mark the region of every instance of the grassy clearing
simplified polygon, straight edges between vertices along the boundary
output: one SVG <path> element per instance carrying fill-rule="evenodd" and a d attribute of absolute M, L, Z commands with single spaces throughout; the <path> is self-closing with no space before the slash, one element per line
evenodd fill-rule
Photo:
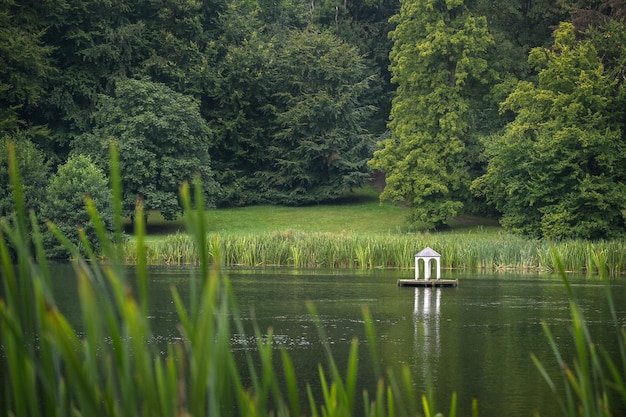
<path fill-rule="evenodd" d="M 306 232 L 349 233 L 395 233 L 409 231 L 406 221 L 407 209 L 388 203 L 380 205 L 377 191 L 372 187 L 366 187 L 345 195 L 334 203 L 312 205 L 301 207 L 269 206 L 259 206 L 228 209 L 208 210 L 207 215 L 207 222 L 211 231 L 218 233 L 226 232 L 231 233 L 264 233 L 291 230 Z"/>
<path fill-rule="evenodd" d="M 346 194 L 336 202 L 300 207 L 272 206 L 267 205 L 224 209 L 206 209 L 206 220 L 209 232 L 216 233 L 243 234 L 261 234 L 287 231 L 344 234 L 399 234 L 419 232 L 422 228 L 418 226 L 409 226 L 406 220 L 408 209 L 388 202 L 381 204 L 379 200 L 379 192 L 371 185 Z M 158 212 L 150 213 L 148 221 L 148 240 L 159 240 L 168 235 L 184 231 L 183 219 L 171 222 L 164 220 Z M 496 233 L 499 229 L 497 221 L 478 217 L 466 217 L 453 220 L 450 231 Z"/>

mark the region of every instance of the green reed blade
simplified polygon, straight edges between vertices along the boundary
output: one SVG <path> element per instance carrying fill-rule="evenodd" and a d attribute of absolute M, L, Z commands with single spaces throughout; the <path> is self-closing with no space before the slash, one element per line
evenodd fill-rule
<path fill-rule="evenodd" d="M 114 263 L 121 263 L 122 258 L 121 255 L 122 245 L 123 239 L 124 221 L 122 213 L 122 185 L 120 168 L 118 147 L 117 142 L 113 141 L 110 146 L 109 150 L 110 164 L 110 171 L 111 197 L 113 212 L 114 240 L 116 247 L 116 256 L 114 259 Z"/>
<path fill-rule="evenodd" d="M 18 286 L 16 276 L 16 271 L 13 264 L 5 237 L 7 232 L 11 232 L 4 220 L 0 218 L 0 259 L 2 263 L 2 271 L 4 291 L 4 296 L 6 299 L 7 305 L 12 306 L 21 305 L 18 301 Z"/>
<path fill-rule="evenodd" d="M 39 276 L 42 280 L 46 296 L 51 295 L 51 281 L 50 274 L 44 248 L 43 249 L 42 237 L 38 221 L 34 213 L 31 212 L 30 217 L 30 223 L 32 231 L 31 235 L 34 248 L 35 248 L 35 258 L 40 271 Z"/>
<path fill-rule="evenodd" d="M 472 417 L 479 417 L 478 400 L 476 397 L 473 397 L 472 402 L 472 407 L 471 405 L 472 414 L 471 412 Z"/>
<path fill-rule="evenodd" d="M 298 416 L 302 415 L 299 402 L 297 380 L 294 366 L 292 361 L 285 349 L 281 349 L 281 357 L 287 392 L 287 395 L 289 403 L 289 414 L 293 416 Z"/>
<path fill-rule="evenodd" d="M 450 410 L 448 416 L 451 417 L 456 417 L 457 413 L 457 397 L 456 392 L 453 392 L 452 395 L 450 407 Z"/>
<path fill-rule="evenodd" d="M 26 217 L 27 219 L 25 199 L 16 155 L 15 143 L 8 142 L 7 146 L 8 164 L 9 176 L 11 184 L 13 196 L 13 200 L 15 207 L 16 224 L 19 235 L 24 237 L 28 236 L 27 224 Z M 27 246 L 24 248 L 20 248 L 27 250 Z"/>
<path fill-rule="evenodd" d="M 46 321 L 47 329 L 51 332 L 50 335 L 53 339 L 63 358 L 69 381 L 74 390 L 72 394 L 75 396 L 84 414 L 96 415 L 100 415 L 100 405 L 98 393 L 98 388 L 92 384 L 90 378 L 84 373 L 84 361 L 81 353 L 79 338 L 64 317 L 55 309 L 49 309 L 46 314 Z"/>
<path fill-rule="evenodd" d="M 358 338 L 353 338 L 348 359 L 348 364 L 345 379 L 345 399 L 347 408 L 350 415 L 354 414 L 354 405 L 356 393 L 357 376 L 358 368 L 358 351 L 359 347 Z"/>
<path fill-rule="evenodd" d="M 144 316 L 147 316 L 148 312 L 148 281 L 145 240 L 146 230 L 143 201 L 137 199 L 135 213 L 135 231 L 137 250 L 137 278 L 138 282 L 139 298 L 141 306 L 141 311 Z"/>
<path fill-rule="evenodd" d="M 364 322 L 365 331 L 368 343 L 368 348 L 370 355 L 371 362 L 374 370 L 377 377 L 380 378 L 382 375 L 380 364 L 380 358 L 378 350 L 376 334 L 373 323 L 373 321 L 369 307 L 363 305 L 362 310 L 362 315 Z"/>

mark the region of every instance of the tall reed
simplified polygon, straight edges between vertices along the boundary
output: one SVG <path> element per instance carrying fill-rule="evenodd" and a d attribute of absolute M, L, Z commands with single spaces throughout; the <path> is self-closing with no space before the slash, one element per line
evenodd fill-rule
<path fill-rule="evenodd" d="M 255 330 L 254 349 L 246 349 L 244 365 L 237 363 L 231 350 L 231 339 L 234 333 L 245 334 L 228 278 L 220 269 L 219 260 L 231 256 L 218 253 L 222 247 L 231 247 L 238 243 L 208 236 L 202 204 L 202 193 L 198 185 L 194 188 L 196 207 L 192 209 L 190 188 L 183 185 L 181 198 L 184 203 L 188 236 L 177 236 L 181 241 L 170 260 L 178 262 L 198 262 L 198 268 L 189 281 L 191 298 L 185 303 L 173 287 L 172 298 L 180 325 L 181 340 L 169 342 L 164 354 L 154 341 L 154 325 L 148 317 L 149 303 L 148 257 L 151 253 L 146 242 L 141 203 L 137 205 L 135 255 L 137 266 L 136 282 L 130 282 L 119 262 L 128 249 L 121 246 L 121 210 L 116 210 L 116 242 L 108 241 L 103 223 L 87 197 L 86 204 L 102 244 L 107 263 L 101 263 L 85 239 L 87 259 L 52 224 L 48 225 L 73 254 L 81 309 L 80 323 L 71 323 L 58 308 L 52 288 L 52 280 L 42 246 L 38 222 L 34 215 L 27 217 L 14 155 L 10 150 L 9 162 L 16 204 L 16 216 L 0 220 L 0 251 L 3 291 L 0 301 L 0 414 L 10 416 L 179 416 L 353 416 L 380 417 L 435 415 L 437 410 L 430 396 L 416 393 L 408 369 L 385 375 L 378 365 L 378 389 L 371 395 L 365 392 L 359 400 L 357 389 L 358 340 L 353 341 L 346 370 L 338 369 L 329 345 L 325 344 L 327 363 L 320 370 L 321 397 L 316 397 L 309 385 L 303 393 L 297 379 L 297 371 L 287 352 L 274 349 L 271 331 Z M 245 241 L 246 259 L 253 263 L 267 262 L 260 252 L 268 250 L 260 241 Z M 373 362 L 379 364 L 372 316 L 364 309 L 364 321 Z M 118 174 L 113 173 L 113 196 L 117 205 L 122 200 Z M 312 305 L 309 310 L 323 342 L 324 330 Z M 180 247 L 199 248 L 194 256 L 181 255 Z M 453 398 L 448 415 L 456 417 L 457 405 Z M 117 170 L 115 153 L 112 157 L 112 170 Z M 474 404 L 472 415 L 478 415 Z"/>
<path fill-rule="evenodd" d="M 604 347 L 596 343 L 567 276 L 565 266 L 556 247 L 553 252 L 554 264 L 561 277 L 570 300 L 570 309 L 572 321 L 572 333 L 575 356 L 571 361 L 563 357 L 558 344 L 545 321 L 542 325 L 562 374 L 561 384 L 549 375 L 543 363 L 541 363 L 535 355 L 530 356 L 544 378 L 560 407 L 564 416 L 570 417 L 585 416 L 583 417 L 620 416 L 626 412 L 626 329 L 617 314 L 606 270 L 606 255 L 600 252 L 596 253 L 594 264 L 603 280 L 607 301 L 615 331 L 617 346 L 617 353 L 607 351 Z"/>
<path fill-rule="evenodd" d="M 208 241 L 217 244 L 223 265 L 256 267 L 267 266 L 287 266 L 301 268 L 355 268 L 359 269 L 386 268 L 411 269 L 414 263 L 414 254 L 429 245 L 442 255 L 442 267 L 449 269 L 460 269 L 470 271 L 503 271 L 512 270 L 522 272 L 555 272 L 556 268 L 551 255 L 551 246 L 556 250 L 567 271 L 591 274 L 598 274 L 598 268 L 594 262 L 596 254 L 601 253 L 605 255 L 607 274 L 614 275 L 626 274 L 626 253 L 623 240 L 592 242 L 575 240 L 550 243 L 546 241 L 530 239 L 510 234 L 486 235 L 466 233 L 368 234 L 350 234 L 312 233 L 289 230 L 271 233 L 249 234 L 209 233 Z M 178 233 L 162 240 L 146 243 L 147 262 L 154 264 L 199 264 L 199 250 L 192 237 Z M 125 247 L 125 258 L 128 263 L 136 263 L 136 243 L 130 240 Z M 212 253 L 212 243 L 206 249 Z"/>

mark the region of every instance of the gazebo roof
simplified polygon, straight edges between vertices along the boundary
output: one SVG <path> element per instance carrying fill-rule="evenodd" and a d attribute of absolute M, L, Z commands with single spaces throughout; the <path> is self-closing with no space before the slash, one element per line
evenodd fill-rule
<path fill-rule="evenodd" d="M 420 253 L 415 254 L 415 257 L 440 257 L 442 256 L 431 248 L 430 247 L 426 247 L 426 248 L 419 252 Z"/>

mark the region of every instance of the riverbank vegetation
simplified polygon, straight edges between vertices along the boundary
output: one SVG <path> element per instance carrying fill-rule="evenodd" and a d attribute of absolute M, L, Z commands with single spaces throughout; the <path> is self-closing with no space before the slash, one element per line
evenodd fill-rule
<path fill-rule="evenodd" d="M 301 207 L 258 206 L 224 209 L 210 209 L 205 212 L 209 236 L 207 250 L 211 253 L 215 244 L 221 255 L 220 264 L 227 266 L 263 267 L 280 266 L 303 268 L 354 268 L 358 269 L 389 268 L 411 269 L 414 265 L 414 254 L 428 246 L 442 254 L 442 268 L 479 272 L 484 271 L 555 272 L 555 266 L 552 261 L 551 247 L 557 251 L 567 271 L 593 275 L 599 272 L 598 259 L 602 259 L 609 274 L 613 276 L 623 275 L 626 271 L 626 254 L 623 249 L 624 241 L 619 239 L 602 241 L 572 240 L 551 241 L 512 234 L 501 228 L 496 220 L 483 217 L 457 217 L 446 230 L 431 232 L 416 225 L 410 226 L 404 221 L 408 208 L 387 203 L 378 204 L 378 189 L 368 186 L 344 195 L 339 202 Z M 149 218 L 149 234 L 146 238 L 147 263 L 158 265 L 198 265 L 199 252 L 191 237 L 186 234 L 182 220 L 169 222 L 154 212 Z M 133 265 L 137 258 L 136 240 L 132 238 L 124 244 L 125 261 Z"/>
<path fill-rule="evenodd" d="M 375 234 L 306 232 L 290 230 L 262 234 L 228 233 L 211 233 L 207 246 L 208 251 L 218 248 L 221 258 L 219 263 L 226 266 L 266 267 L 283 266 L 302 268 L 354 268 L 361 269 L 384 268 L 398 268 L 409 269 L 414 267 L 414 254 L 428 245 L 442 255 L 442 268 L 476 272 L 487 271 L 552 272 L 556 270 L 551 254 L 551 246 L 559 254 L 567 271 L 594 275 L 598 273 L 601 265 L 606 265 L 607 272 L 613 276 L 623 275 L 626 270 L 626 255 L 623 241 L 603 241 L 594 243 L 581 240 L 550 242 L 546 240 L 534 240 L 519 236 L 507 234 L 483 233 L 478 229 L 474 232 L 390 234 Z M 146 242 L 147 263 L 163 265 L 197 265 L 200 261 L 200 253 L 192 238 L 182 232 Z M 125 259 L 130 265 L 137 262 L 137 243 L 132 240 L 125 244 Z"/>

